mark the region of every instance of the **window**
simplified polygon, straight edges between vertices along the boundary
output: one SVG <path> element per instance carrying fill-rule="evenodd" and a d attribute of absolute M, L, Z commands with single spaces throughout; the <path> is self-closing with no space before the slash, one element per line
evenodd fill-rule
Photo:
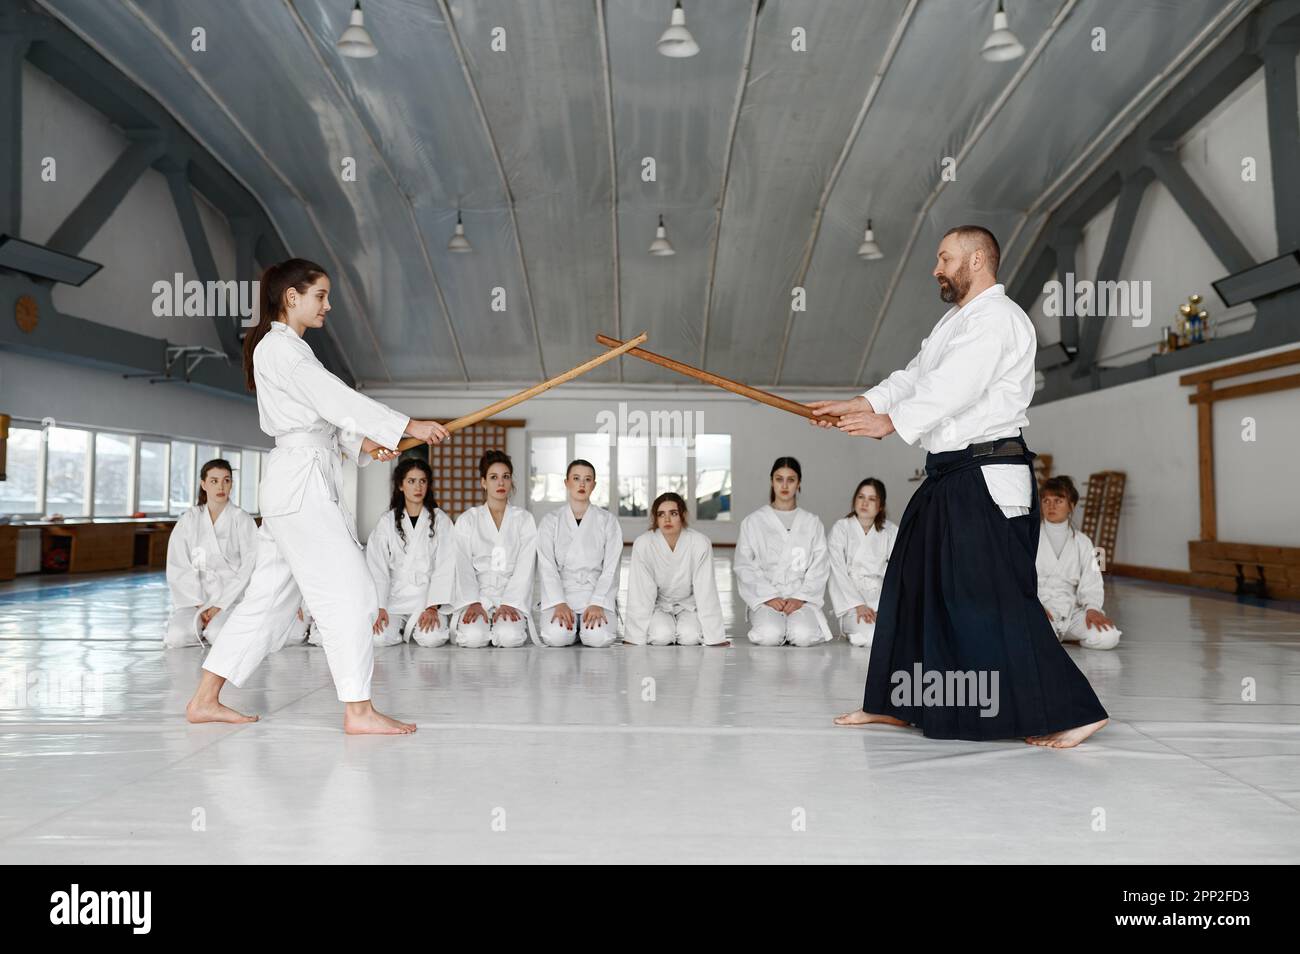
<path fill-rule="evenodd" d="M 567 439 L 564 435 L 537 435 L 530 440 L 529 483 L 529 500 L 533 503 L 560 503 L 568 499 L 563 484 L 566 463 Z"/>
<path fill-rule="evenodd" d="M 649 442 L 647 437 L 619 436 L 617 461 L 618 475 L 618 516 L 634 517 L 647 515 L 648 510 L 649 470 L 648 458 Z"/>
<path fill-rule="evenodd" d="M 132 514 L 131 495 L 133 479 L 134 439 L 125 435 L 105 433 L 97 433 L 94 440 L 95 452 L 94 481 L 94 504 L 93 515 L 98 516 L 126 516 Z"/>
<path fill-rule="evenodd" d="M 231 465 L 232 485 L 229 500 L 237 503 L 241 498 L 242 453 L 239 449 L 224 447 L 220 456 L 227 460 Z"/>
<path fill-rule="evenodd" d="M 141 439 L 138 469 L 139 475 L 138 510 L 151 514 L 168 512 L 167 484 L 169 475 L 168 460 L 169 444 L 162 442 Z"/>
<path fill-rule="evenodd" d="M 677 492 L 686 501 L 689 497 L 687 482 L 687 450 L 685 438 L 660 438 L 656 444 L 656 496 L 668 492 Z"/>
<path fill-rule="evenodd" d="M 261 459 L 263 455 L 255 451 L 246 451 L 243 455 L 241 490 L 239 501 L 239 506 L 246 511 L 252 513 L 258 513 L 257 491 L 260 479 Z"/>
<path fill-rule="evenodd" d="M 6 467 L 7 480 L 0 482 L 0 513 L 15 514 L 36 514 L 40 512 L 40 482 L 42 470 L 41 450 L 42 440 L 41 430 L 22 427 L 11 427 L 9 432 Z"/>
<path fill-rule="evenodd" d="M 695 437 L 695 487 L 694 491 L 696 518 L 700 520 L 731 520 L 731 435 L 706 435 L 700 434 Z"/>
<path fill-rule="evenodd" d="M 201 443 L 197 445 L 197 453 L 195 465 L 195 469 L 192 475 L 193 482 L 197 488 L 199 478 L 199 473 L 203 464 L 213 459 L 221 457 L 220 447 L 216 445 L 207 445 Z"/>
<path fill-rule="evenodd" d="M 591 496 L 591 502 L 600 507 L 608 509 L 610 492 L 610 439 L 607 433 L 574 434 L 574 450 L 572 459 L 583 459 L 589 461 L 596 469 L 596 486 Z"/>
<path fill-rule="evenodd" d="M 81 517 L 89 514 L 88 484 L 92 434 L 88 431 L 52 426 L 47 430 L 48 440 L 46 447 L 46 493 L 45 514 L 60 513 L 67 517 Z"/>
<path fill-rule="evenodd" d="M 193 505 L 196 498 L 197 476 L 195 456 L 195 445 L 188 442 L 172 441 L 171 445 L 169 507 L 170 512 L 177 513 Z"/>

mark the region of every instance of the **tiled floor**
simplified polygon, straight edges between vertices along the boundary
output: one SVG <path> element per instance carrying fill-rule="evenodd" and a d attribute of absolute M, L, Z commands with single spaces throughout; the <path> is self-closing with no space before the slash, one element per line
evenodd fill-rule
<path fill-rule="evenodd" d="M 809 649 L 758 649 L 743 641 L 743 614 L 732 593 L 729 552 L 715 557 L 735 647 L 483 650 L 392 648 L 377 652 L 376 701 L 421 726 L 406 738 L 347 738 L 321 649 L 295 645 L 271 657 L 248 688 L 229 692 L 231 704 L 264 714 L 261 724 L 189 727 L 181 713 L 197 678 L 202 652 L 160 648 L 168 595 L 161 574 L 20 580 L 0 587 L 0 862 L 595 861 L 829 861 L 1294 862 L 1300 859 L 1300 614 L 1242 604 L 1203 593 L 1120 580 L 1110 586 L 1107 607 L 1126 634 L 1114 653 L 1069 650 L 1096 687 L 1114 722 L 1076 751 L 1049 751 L 1014 742 L 988 744 L 928 741 L 911 729 L 835 729 L 830 716 L 858 704 L 868 654 L 842 641 Z M 1243 680 L 1254 680 L 1255 701 L 1243 701 Z"/>

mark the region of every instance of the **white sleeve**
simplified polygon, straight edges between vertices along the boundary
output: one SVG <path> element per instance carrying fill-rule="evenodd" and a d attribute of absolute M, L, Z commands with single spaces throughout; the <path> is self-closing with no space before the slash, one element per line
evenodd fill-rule
<path fill-rule="evenodd" d="M 347 455 L 360 463 L 362 440 L 366 437 L 385 447 L 396 448 L 411 418 L 352 389 L 312 358 L 304 355 L 283 374 L 285 388 L 291 396 L 315 409 L 320 416 L 340 429 L 340 443 Z"/>
<path fill-rule="evenodd" d="M 894 405 L 889 413 L 896 431 L 903 440 L 911 444 L 972 404 L 984 394 L 998 373 L 1004 351 L 1003 330 L 996 325 L 997 316 L 987 314 L 966 317 L 963 324 L 945 348 L 938 364 L 916 380 L 913 393 Z"/>
<path fill-rule="evenodd" d="M 692 585 L 696 606 L 696 610 L 701 626 L 703 642 L 710 645 L 726 641 L 726 636 L 720 601 L 713 572 L 711 543 L 705 538 L 701 547 L 702 554 L 694 568 Z"/>
<path fill-rule="evenodd" d="M 1084 533 L 1078 533 L 1075 541 L 1081 568 L 1076 600 L 1078 605 L 1086 609 L 1102 610 L 1104 599 L 1104 581 L 1097 562 L 1092 542 Z"/>
<path fill-rule="evenodd" d="M 502 603 L 524 613 L 531 612 L 533 583 L 537 554 L 537 536 L 536 525 L 531 513 L 521 510 L 520 528 L 518 532 L 518 542 L 513 573 L 502 597 Z"/>
<path fill-rule="evenodd" d="M 558 531 L 559 517 L 554 511 L 543 517 L 538 528 L 536 540 L 537 566 L 540 589 L 540 609 L 547 610 L 567 601 L 555 554 L 555 536 Z"/>
<path fill-rule="evenodd" d="M 612 517 L 606 520 L 607 527 L 604 558 L 601 574 L 593 590 L 590 602 L 614 614 L 617 610 L 617 597 L 619 585 L 619 572 L 623 548 L 622 530 L 617 518 Z"/>
<path fill-rule="evenodd" d="M 640 645 L 647 641 L 649 624 L 657 601 L 658 588 L 650 566 L 643 537 L 639 537 L 634 543 L 631 555 L 626 618 L 624 622 L 624 641 L 631 644 Z"/>
<path fill-rule="evenodd" d="M 219 596 L 212 604 L 227 610 L 240 599 L 248 586 L 256 564 L 257 536 L 258 528 L 252 517 L 241 509 L 239 513 L 238 524 L 233 530 L 238 537 L 240 554 L 240 564 L 233 580 L 223 587 Z"/>
<path fill-rule="evenodd" d="M 737 590 L 743 602 L 752 610 L 771 599 L 783 597 L 769 579 L 759 560 L 755 538 L 760 531 L 754 529 L 756 522 L 751 515 L 742 521 L 737 543 L 734 552 L 733 568 L 737 583 Z"/>
<path fill-rule="evenodd" d="M 900 401 L 912 395 L 919 377 L 919 365 L 921 354 L 928 340 L 928 336 L 922 343 L 920 350 L 904 369 L 893 372 L 890 376 L 874 387 L 863 393 L 877 414 L 887 414 Z"/>
<path fill-rule="evenodd" d="M 845 524 L 838 520 L 832 527 L 828 540 L 829 592 L 832 608 L 837 617 L 864 603 L 861 596 L 856 593 L 856 588 L 849 573 L 850 556 L 849 551 L 850 537 L 845 531 Z"/>
<path fill-rule="evenodd" d="M 435 549 L 433 566 L 429 584 L 426 594 L 426 608 L 431 606 L 450 609 L 454 603 L 459 552 L 455 537 L 455 530 L 451 520 L 443 510 L 439 509 L 434 512 L 434 541 Z"/>
<path fill-rule="evenodd" d="M 828 547 L 824 527 L 819 519 L 813 518 L 815 525 L 813 543 L 802 582 L 791 597 L 820 608 L 824 603 L 829 571 Z"/>
<path fill-rule="evenodd" d="M 191 541 L 194 510 L 187 510 L 181 515 L 173 529 L 168 542 L 166 577 L 174 608 L 189 607 L 199 608 L 204 601 L 201 579 L 191 554 Z"/>
<path fill-rule="evenodd" d="M 454 523 L 454 535 L 457 547 L 456 560 L 456 585 L 454 610 L 459 611 L 474 603 L 482 603 L 474 564 L 472 516 L 473 509 L 463 512 Z"/>
<path fill-rule="evenodd" d="M 380 517 L 367 540 L 365 547 L 365 559 L 376 590 L 379 608 L 386 609 L 391 592 L 390 549 L 389 551 L 390 534 L 384 525 L 386 520 L 391 525 L 394 519 L 393 510 L 385 510 Z"/>

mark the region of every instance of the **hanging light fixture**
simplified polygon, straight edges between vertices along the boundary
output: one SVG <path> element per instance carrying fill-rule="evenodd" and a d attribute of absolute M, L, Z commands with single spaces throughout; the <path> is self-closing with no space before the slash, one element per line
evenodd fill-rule
<path fill-rule="evenodd" d="M 672 12 L 670 24 L 657 42 L 657 49 L 663 55 L 676 58 L 690 57 L 699 53 L 699 47 L 685 24 L 685 16 L 680 0 L 678 0 Z"/>
<path fill-rule="evenodd" d="M 986 61 L 995 62 L 1009 61 L 1021 57 L 1025 52 L 1023 46 L 1009 28 L 1007 15 L 1004 10 L 1002 0 L 999 1 L 994 17 L 993 29 L 981 49 L 981 55 Z"/>
<path fill-rule="evenodd" d="M 659 256 L 670 256 L 675 254 L 675 250 L 670 243 L 666 235 L 666 231 L 662 214 L 659 218 L 655 236 L 649 248 L 649 254 Z"/>
<path fill-rule="evenodd" d="M 458 209 L 457 220 L 454 233 L 449 242 L 447 247 L 450 252 L 459 253 L 467 253 L 473 251 L 472 246 L 465 234 L 464 228 L 460 211 Z"/>
<path fill-rule="evenodd" d="M 360 0 L 357 0 L 350 17 L 349 24 L 340 36 L 336 44 L 336 48 L 341 55 L 353 58 L 367 58 L 377 55 L 378 50 L 364 24 Z"/>
<path fill-rule="evenodd" d="M 857 253 L 863 260 L 877 260 L 883 258 L 883 253 L 878 244 L 875 240 L 871 222 L 869 218 L 864 234 L 864 240 L 860 246 Z"/>

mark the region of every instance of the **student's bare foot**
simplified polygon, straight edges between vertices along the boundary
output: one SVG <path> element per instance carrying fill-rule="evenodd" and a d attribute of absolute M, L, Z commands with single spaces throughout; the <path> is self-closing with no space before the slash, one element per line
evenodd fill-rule
<path fill-rule="evenodd" d="M 246 715 L 238 712 L 228 707 L 216 700 L 208 701 L 202 701 L 193 698 L 186 706 L 186 717 L 188 722 L 196 724 L 217 722 L 235 724 L 250 723 L 258 721 L 259 717 L 255 715 Z"/>
<path fill-rule="evenodd" d="M 841 726 L 859 726 L 871 724 L 881 724 L 905 727 L 911 724 L 904 721 L 888 715 L 868 713 L 860 709 L 834 718 L 834 724 Z"/>
<path fill-rule="evenodd" d="M 1109 720 L 1103 719 L 1090 724 L 1056 732 L 1043 736 L 1029 737 L 1025 739 L 1026 743 L 1045 747 L 1062 748 L 1075 747 L 1105 726 Z"/>
<path fill-rule="evenodd" d="M 417 728 L 416 724 L 402 722 L 384 715 L 371 707 L 367 711 L 355 714 L 350 711 L 345 712 L 344 727 L 345 733 L 350 735 L 371 734 L 389 735 L 394 734 L 410 734 L 415 732 Z"/>

